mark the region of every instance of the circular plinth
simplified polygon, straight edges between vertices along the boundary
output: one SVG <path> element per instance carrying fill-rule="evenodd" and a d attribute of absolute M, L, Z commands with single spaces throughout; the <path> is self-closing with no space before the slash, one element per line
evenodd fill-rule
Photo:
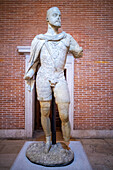
<path fill-rule="evenodd" d="M 43 142 L 38 142 L 31 144 L 27 149 L 26 153 L 26 157 L 33 163 L 45 166 L 52 167 L 60 166 L 64 166 L 68 165 L 73 162 L 74 158 L 74 154 L 71 150 L 71 149 L 67 147 L 65 150 L 63 146 L 64 145 L 66 144 L 58 143 L 56 144 L 51 146 L 51 148 L 49 152 L 50 153 L 44 153 L 45 145 L 45 143 Z"/>

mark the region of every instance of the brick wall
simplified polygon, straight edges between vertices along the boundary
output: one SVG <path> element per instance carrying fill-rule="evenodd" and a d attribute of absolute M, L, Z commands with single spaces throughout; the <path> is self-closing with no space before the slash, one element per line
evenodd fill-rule
<path fill-rule="evenodd" d="M 66 32 L 71 34 L 84 49 L 84 57 L 80 59 L 75 59 L 74 96 L 74 129 L 96 129 L 100 130 L 105 129 L 113 129 L 113 56 L 113 44 L 112 40 L 113 36 L 113 4 L 112 0 L 61 0 L 12 0 L 1 0 L 0 3 L 0 51 L 0 92 L 0 129 L 21 129 L 25 127 L 25 102 L 24 81 L 23 79 L 25 67 L 25 56 L 18 54 L 16 47 L 19 46 L 26 46 L 30 44 L 35 35 L 46 32 L 47 26 L 45 19 L 47 9 L 53 6 L 56 6 L 60 8 L 62 15 L 62 29 Z"/>

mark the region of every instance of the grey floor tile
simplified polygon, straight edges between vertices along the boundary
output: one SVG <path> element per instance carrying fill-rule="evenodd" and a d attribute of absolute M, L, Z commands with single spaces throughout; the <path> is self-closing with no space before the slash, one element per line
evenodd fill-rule
<path fill-rule="evenodd" d="M 16 158 L 17 154 L 0 154 L 0 166 L 1 170 L 3 168 L 9 168 L 10 170 L 10 166 L 11 167 L 13 163 Z"/>
<path fill-rule="evenodd" d="M 83 145 L 96 144 L 96 145 L 99 144 L 106 144 L 106 141 L 103 139 L 81 139 L 81 141 Z"/>

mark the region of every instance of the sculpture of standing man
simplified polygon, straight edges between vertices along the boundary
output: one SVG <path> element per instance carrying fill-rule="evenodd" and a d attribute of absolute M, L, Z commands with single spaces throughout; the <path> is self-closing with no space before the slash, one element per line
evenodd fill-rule
<path fill-rule="evenodd" d="M 33 40 L 31 46 L 31 53 L 28 70 L 27 71 L 24 78 L 28 81 L 27 82 L 28 86 L 30 89 L 34 82 L 33 77 L 36 72 L 37 72 L 36 78 L 36 89 L 39 102 L 40 100 L 41 112 L 41 122 L 46 138 L 46 145 L 45 152 L 48 153 L 51 145 L 51 132 L 49 115 L 50 113 L 50 106 L 52 98 L 52 90 L 53 88 L 56 103 L 58 106 L 59 115 L 62 123 L 62 130 L 64 141 L 69 141 L 70 137 L 70 128 L 69 117 L 68 112 L 69 114 L 69 108 L 70 100 L 68 86 L 64 76 L 64 70 L 67 54 L 69 52 L 71 52 L 75 58 L 82 57 L 83 52 L 82 47 L 79 47 L 78 43 L 74 40 L 72 36 L 64 32 L 60 33 L 59 34 L 58 30 L 61 26 L 61 14 L 60 10 L 56 7 L 51 7 L 47 12 L 47 18 L 48 28 L 47 33 L 37 35 Z M 38 71 L 37 71 L 37 67 L 39 67 Z"/>

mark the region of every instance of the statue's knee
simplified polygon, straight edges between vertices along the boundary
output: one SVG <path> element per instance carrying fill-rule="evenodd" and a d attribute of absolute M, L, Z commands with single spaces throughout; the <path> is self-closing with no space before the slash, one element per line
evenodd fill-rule
<path fill-rule="evenodd" d="M 69 120 L 69 103 L 59 103 L 58 106 L 59 113 L 61 121 L 64 122 L 68 122 Z"/>
<path fill-rule="evenodd" d="M 64 123 L 65 123 L 69 121 L 69 117 L 68 114 L 64 113 L 60 113 L 60 118 L 63 124 Z"/>
<path fill-rule="evenodd" d="M 51 101 L 44 101 L 42 102 L 41 100 L 40 104 L 41 108 L 48 107 L 50 107 Z"/>
<path fill-rule="evenodd" d="M 41 116 L 43 116 L 48 117 L 50 113 L 50 102 L 40 102 L 41 110 Z"/>

